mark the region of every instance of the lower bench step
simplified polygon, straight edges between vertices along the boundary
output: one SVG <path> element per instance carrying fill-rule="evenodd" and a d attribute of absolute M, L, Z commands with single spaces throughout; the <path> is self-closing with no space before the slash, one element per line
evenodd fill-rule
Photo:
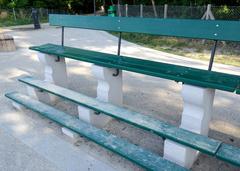
<path fill-rule="evenodd" d="M 69 129 L 104 147 L 122 156 L 139 165 L 148 170 L 165 171 L 169 171 L 174 170 L 179 171 L 188 170 L 171 162 L 147 150 L 135 145 L 130 143 L 123 139 L 109 133 L 101 129 L 96 128 L 91 125 L 63 112 L 43 103 L 33 99 L 25 95 L 15 92 L 5 94 L 6 97 L 22 105 L 27 108 L 32 110 L 49 119 L 52 120 Z"/>
<path fill-rule="evenodd" d="M 19 78 L 19 81 L 36 88 L 40 89 L 58 96 L 71 101 L 77 104 L 107 115 L 123 121 L 130 124 L 154 133 L 160 136 L 171 140 L 195 149 L 207 154 L 211 155 L 215 155 L 217 151 L 221 144 L 221 142 L 217 140 L 212 139 L 205 136 L 194 133 L 171 125 L 167 123 L 145 115 L 120 107 L 104 102 L 98 100 L 65 88 L 43 81 L 30 77 Z"/>
<path fill-rule="evenodd" d="M 218 158 L 224 161 L 228 162 L 232 164 L 240 167 L 240 148 L 235 147 L 227 144 L 222 143 L 216 155 L 217 157 Z"/>

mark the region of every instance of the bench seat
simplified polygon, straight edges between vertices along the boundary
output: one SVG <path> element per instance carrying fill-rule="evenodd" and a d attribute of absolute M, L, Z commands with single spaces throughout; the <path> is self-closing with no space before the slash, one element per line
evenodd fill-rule
<path fill-rule="evenodd" d="M 19 78 L 19 81 L 36 88 L 53 94 L 63 98 L 71 101 L 82 106 L 86 107 L 98 112 L 103 113 L 107 115 L 123 121 L 138 127 L 154 133 L 164 138 L 166 138 L 179 143 L 195 149 L 207 154 L 211 155 L 215 155 L 217 151 L 221 144 L 221 142 L 217 140 L 211 139 L 205 136 L 172 126 L 169 124 L 145 115 L 120 107 L 104 102 L 98 100 L 94 98 L 89 97 L 68 89 L 43 81 L 30 77 Z"/>
<path fill-rule="evenodd" d="M 167 79 L 192 85 L 209 88 L 232 92 L 240 92 L 240 76 L 222 73 L 204 70 L 187 67 L 146 60 L 129 57 L 124 56 L 120 56 L 120 57 L 116 55 L 98 52 L 63 46 L 51 44 L 44 44 L 46 45 L 36 46 L 30 47 L 30 49 L 44 53 L 61 57 L 64 57 L 81 61 L 93 63 L 100 66 L 119 69 L 134 72 L 148 75 Z"/>
<path fill-rule="evenodd" d="M 33 99 L 25 95 L 15 92 L 7 93 L 5 96 L 14 101 L 22 105 L 27 108 L 32 110 L 49 119 L 54 121 L 67 128 L 104 147 L 134 162 L 139 165 L 148 170 L 159 171 L 186 171 L 186 169 L 163 158 L 147 150 L 135 145 L 130 143 L 124 139 L 120 138 L 105 131 L 106 130 L 99 129 L 87 123 L 75 118 L 75 117 L 67 114 L 50 106 Z"/>
<path fill-rule="evenodd" d="M 233 146 L 226 144 L 222 143 L 222 144 L 217 153 L 216 154 L 217 158 L 218 158 L 224 161 L 228 162 L 237 166 L 240 167 L 240 148 L 237 148 Z"/>

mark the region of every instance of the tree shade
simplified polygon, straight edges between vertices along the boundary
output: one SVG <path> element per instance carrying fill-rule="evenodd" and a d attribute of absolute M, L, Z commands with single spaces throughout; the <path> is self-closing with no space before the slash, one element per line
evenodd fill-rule
<path fill-rule="evenodd" d="M 0 0 L 0 8 L 7 8 L 5 7 L 14 8 L 32 8 L 30 7 L 42 8 L 55 9 L 67 11 L 71 13 L 92 13 L 94 8 L 93 7 L 93 0 Z M 158 5 L 168 4 L 171 5 L 204 5 L 208 4 L 219 5 L 224 5 L 239 6 L 240 4 L 240 0 L 154 0 L 155 4 Z M 127 4 L 131 5 L 134 4 L 136 5 L 141 4 L 148 5 L 152 5 L 152 1 L 150 0 L 121 0 L 121 4 Z M 117 4 L 117 0 L 96 0 L 96 3 L 97 9 L 103 4 L 107 7 L 113 4 Z"/>

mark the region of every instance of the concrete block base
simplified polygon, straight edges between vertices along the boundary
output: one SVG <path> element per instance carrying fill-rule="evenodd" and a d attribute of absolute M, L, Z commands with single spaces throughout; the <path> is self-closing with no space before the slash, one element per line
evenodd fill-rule
<path fill-rule="evenodd" d="M 181 128 L 200 134 L 204 135 L 208 135 L 209 125 L 211 118 L 213 103 L 215 92 L 215 90 L 188 85 L 184 84 L 182 90 L 182 95 L 184 102 L 182 117 L 180 128 Z M 189 148 L 173 142 L 167 139 L 164 143 L 164 158 L 165 158 L 182 166 L 187 168 L 191 168 L 198 156 L 199 152 L 195 150 Z"/>
<path fill-rule="evenodd" d="M 188 168 L 188 169 L 192 167 L 192 165 L 196 160 L 198 156 L 199 152 L 197 151 L 182 145 L 181 145 L 169 140 L 165 140 L 164 145 L 164 158 L 168 160 L 173 161 L 179 165 L 184 166 L 182 167 Z"/>
<path fill-rule="evenodd" d="M 63 127 L 62 128 L 62 133 L 67 136 L 71 138 L 71 139 L 75 139 L 79 137 L 80 136 L 76 133 L 67 128 Z"/>
<path fill-rule="evenodd" d="M 92 67 L 92 71 L 93 75 L 97 78 L 98 82 L 97 89 L 97 99 L 106 102 L 121 106 L 122 104 L 122 71 L 120 71 L 118 76 L 114 76 L 112 75 L 116 73 L 116 69 L 107 68 L 98 66 L 97 65 L 93 65 Z M 93 111 L 81 106 L 78 106 L 78 107 L 79 118 L 84 121 L 90 123 L 95 126 L 101 128 L 105 126 L 111 119 L 111 117 L 98 113 L 96 113 Z"/>

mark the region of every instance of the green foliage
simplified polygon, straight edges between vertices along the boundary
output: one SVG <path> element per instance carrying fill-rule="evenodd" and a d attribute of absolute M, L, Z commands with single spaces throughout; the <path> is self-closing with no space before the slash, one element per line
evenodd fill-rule
<path fill-rule="evenodd" d="M 5 6 L 20 8 L 26 8 L 33 7 L 55 9 L 62 9 L 72 11 L 73 13 L 77 13 L 86 12 L 84 13 L 92 12 L 93 8 L 93 0 L 0 0 L 0 7 L 7 7 Z M 158 5 L 166 4 L 173 5 L 206 5 L 206 4 L 223 5 L 221 6 L 228 5 L 235 6 L 240 5 L 240 0 L 155 0 L 155 4 Z M 121 4 L 138 4 L 151 5 L 151 0 L 120 0 Z M 106 6 L 108 6 L 112 4 L 112 3 L 117 4 L 118 0 L 96 0 L 97 7 L 98 6 L 103 5 L 104 1 Z"/>
<path fill-rule="evenodd" d="M 16 2 L 14 1 L 9 2 L 7 5 L 9 8 L 15 8 L 16 6 Z"/>

